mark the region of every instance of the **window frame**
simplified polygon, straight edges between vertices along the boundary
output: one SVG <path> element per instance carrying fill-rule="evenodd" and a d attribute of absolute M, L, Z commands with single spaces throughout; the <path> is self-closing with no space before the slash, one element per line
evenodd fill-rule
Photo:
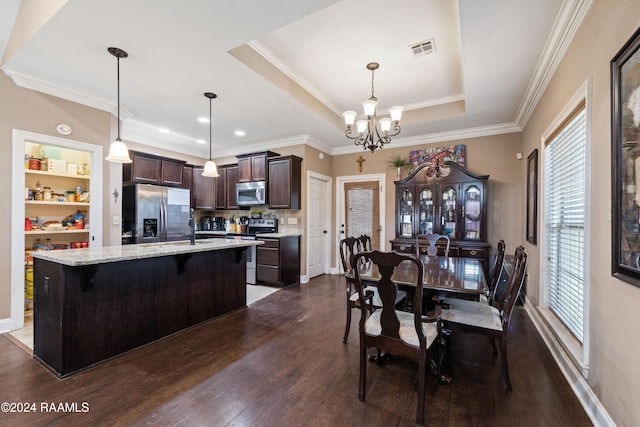
<path fill-rule="evenodd" d="M 574 113 L 579 106 L 584 103 L 586 124 L 585 135 L 585 203 L 583 263 L 583 317 L 582 321 L 583 337 L 582 344 L 569 329 L 555 314 L 549 307 L 549 297 L 548 284 L 544 282 L 546 275 L 546 262 L 540 262 L 539 270 L 540 284 L 540 300 L 538 309 L 541 315 L 560 343 L 571 360 L 580 370 L 583 376 L 587 379 L 589 370 L 589 349 L 590 333 L 589 322 L 590 314 L 589 310 L 590 290 L 590 245 L 591 211 L 592 207 L 591 198 L 591 130 L 592 116 L 591 112 L 592 98 L 592 82 L 588 78 L 581 86 L 551 123 L 542 135 L 540 141 L 541 185 L 545 184 L 547 178 L 545 168 L 547 160 L 544 147 L 556 134 L 559 128 L 565 126 L 568 117 L 573 117 Z M 542 258 L 546 255 L 548 245 L 546 231 L 540 233 L 540 257 Z M 539 199 L 541 221 L 544 221 L 546 196 Z"/>

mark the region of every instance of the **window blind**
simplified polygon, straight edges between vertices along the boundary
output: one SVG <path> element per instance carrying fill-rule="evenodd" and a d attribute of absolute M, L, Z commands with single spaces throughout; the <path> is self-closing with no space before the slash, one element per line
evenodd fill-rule
<path fill-rule="evenodd" d="M 549 307 L 576 337 L 579 341 L 583 343 L 583 302 L 584 268 L 585 198 L 586 179 L 585 175 L 586 117 L 584 103 L 578 110 L 574 111 L 552 136 L 545 148 L 544 183 L 544 205 L 545 251 L 546 258 L 545 281 L 548 298 Z"/>

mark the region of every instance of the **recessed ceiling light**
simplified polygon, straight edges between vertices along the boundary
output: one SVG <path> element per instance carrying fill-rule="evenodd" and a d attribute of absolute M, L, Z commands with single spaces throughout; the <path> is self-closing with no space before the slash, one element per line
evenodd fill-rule
<path fill-rule="evenodd" d="M 198 139 L 197 138 L 196 143 L 201 144 L 206 144 L 206 141 L 202 139 Z"/>
<path fill-rule="evenodd" d="M 245 132 L 241 130 L 237 130 L 236 132 L 235 130 L 235 135 L 241 137 L 246 135 L 246 133 Z"/>
<path fill-rule="evenodd" d="M 203 123 L 209 123 L 209 119 L 205 117 L 200 117 L 196 120 L 198 120 L 198 122 Z"/>
<path fill-rule="evenodd" d="M 161 133 L 165 133 L 166 134 L 170 133 L 170 130 L 166 128 L 160 128 L 157 130 Z"/>

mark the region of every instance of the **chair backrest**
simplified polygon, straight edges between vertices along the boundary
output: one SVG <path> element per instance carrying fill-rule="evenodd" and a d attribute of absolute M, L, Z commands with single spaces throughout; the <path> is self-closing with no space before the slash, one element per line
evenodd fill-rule
<path fill-rule="evenodd" d="M 373 250 L 372 245 L 372 240 L 370 236 L 364 234 L 357 238 L 359 239 L 360 244 L 359 251 L 363 251 L 363 252 L 367 251 L 371 251 Z"/>
<path fill-rule="evenodd" d="M 493 294 L 495 288 L 500 276 L 504 262 L 505 252 L 505 244 L 504 240 L 500 240 L 498 243 L 495 257 L 494 262 L 490 271 L 490 277 L 489 275 L 488 285 L 490 293 Z"/>
<path fill-rule="evenodd" d="M 512 264 L 510 269 L 503 264 L 504 271 L 499 275 L 493 291 L 489 299 L 489 304 L 497 308 L 502 312 L 505 308 L 505 301 L 510 289 L 511 279 L 515 272 L 518 265 L 517 264 L 521 258 L 521 254 L 524 250 L 524 247 L 518 246 L 515 251 Z M 509 271 L 509 275 L 506 279 L 502 277 Z"/>
<path fill-rule="evenodd" d="M 356 254 L 356 253 L 360 252 L 359 247 L 359 240 L 355 237 L 352 236 L 345 238 L 340 241 L 339 250 L 344 274 L 345 273 L 351 270 L 353 265 L 354 265 L 353 260 Z"/>
<path fill-rule="evenodd" d="M 420 240 L 427 240 L 429 244 L 427 248 L 427 256 L 436 256 L 438 251 L 436 244 L 438 240 L 442 239 L 446 239 L 447 243 L 445 251 L 445 256 L 448 256 L 450 245 L 450 240 L 448 236 L 438 234 L 431 233 L 427 234 L 418 234 L 416 237 L 416 254 L 420 256 L 420 249 L 419 244 Z"/>
<path fill-rule="evenodd" d="M 512 311 L 516 303 L 520 291 L 526 278 L 527 262 L 527 254 L 523 246 L 519 246 L 516 250 L 513 267 L 506 289 L 505 295 L 502 304 L 502 319 L 503 331 L 507 330 L 510 320 Z"/>
<path fill-rule="evenodd" d="M 397 339 L 400 337 L 399 332 L 400 323 L 395 308 L 398 289 L 396 283 L 391 279 L 395 269 L 401 262 L 408 262 L 415 265 L 416 274 L 411 276 L 416 278 L 416 287 L 413 308 L 415 326 L 421 348 L 425 348 L 426 338 L 422 323 L 422 287 L 424 272 L 424 265 L 419 259 L 412 255 L 393 252 L 370 251 L 357 254 L 354 260 L 356 264 L 362 261 L 369 261 L 376 266 L 380 274 L 380 278 L 376 284 L 382 304 L 382 308 L 380 321 L 382 330 L 380 336 Z M 360 300 L 361 317 L 360 322 L 360 330 L 363 331 L 365 321 L 368 313 L 364 301 L 364 291 L 366 287 L 360 277 L 359 270 L 355 269 L 355 284 Z"/>

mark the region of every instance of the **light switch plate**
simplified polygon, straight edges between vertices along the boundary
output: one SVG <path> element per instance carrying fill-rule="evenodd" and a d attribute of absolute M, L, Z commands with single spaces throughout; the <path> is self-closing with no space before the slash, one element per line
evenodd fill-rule
<path fill-rule="evenodd" d="M 292 217 L 288 218 L 288 224 L 297 224 L 297 218 L 295 217 Z"/>
<path fill-rule="evenodd" d="M 116 215 L 112 217 L 112 225 L 116 226 L 119 225 L 120 225 L 120 217 Z"/>

